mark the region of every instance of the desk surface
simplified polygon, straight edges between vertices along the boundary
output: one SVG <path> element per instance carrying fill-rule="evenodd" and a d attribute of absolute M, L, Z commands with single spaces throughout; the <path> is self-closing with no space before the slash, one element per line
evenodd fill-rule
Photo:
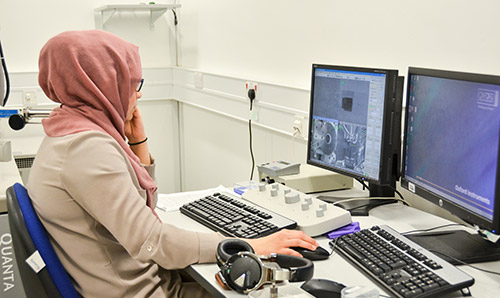
<path fill-rule="evenodd" d="M 361 228 L 368 228 L 374 225 L 388 225 L 400 232 L 418 229 L 424 229 L 451 223 L 450 221 L 441 218 L 416 209 L 399 204 L 391 204 L 373 208 L 368 217 L 353 217 L 353 221 L 359 221 Z M 377 287 L 381 295 L 387 293 L 355 267 L 345 260 L 339 255 L 334 253 L 328 260 L 314 262 L 315 268 L 314 278 L 321 278 L 333 280 L 349 286 L 360 285 Z M 240 297 L 245 296 L 232 291 L 223 290 L 216 282 L 214 276 L 218 269 L 217 264 L 197 264 L 189 267 L 188 271 L 193 277 L 216 297 Z M 482 272 L 467 266 L 458 266 L 461 270 L 474 277 L 475 283 L 470 289 L 473 297 L 497 297 L 500 290 L 500 276 Z M 186 229 L 205 232 L 209 229 L 178 212 L 165 212 L 158 209 L 158 214 L 164 222 L 172 223 Z M 475 266 L 483 269 L 500 272 L 500 261 L 476 264 Z M 331 251 L 326 237 L 316 237 L 321 246 Z M 442 297 L 462 297 L 461 293 L 458 291 Z M 302 283 L 294 283 L 296 287 Z"/>

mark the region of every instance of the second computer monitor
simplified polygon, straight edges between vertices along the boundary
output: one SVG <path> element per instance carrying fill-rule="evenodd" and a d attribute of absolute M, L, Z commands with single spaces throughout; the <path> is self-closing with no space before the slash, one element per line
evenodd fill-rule
<path fill-rule="evenodd" d="M 500 180 L 499 176 L 500 162 L 499 154 L 500 142 L 500 76 L 487 75 L 410 67 L 408 79 L 406 122 L 403 149 L 403 173 L 402 186 L 422 197 L 448 210 L 467 221 L 497 233 L 500 228 Z"/>
<path fill-rule="evenodd" d="M 308 152 L 307 163 L 334 171 L 378 185 L 386 185 L 394 187 L 399 174 L 401 116 L 402 79 L 398 77 L 398 71 L 394 70 L 313 64 L 309 124 Z"/>

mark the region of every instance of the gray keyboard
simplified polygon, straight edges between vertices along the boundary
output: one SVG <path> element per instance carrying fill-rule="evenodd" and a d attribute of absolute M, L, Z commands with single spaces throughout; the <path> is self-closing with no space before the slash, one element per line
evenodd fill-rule
<path fill-rule="evenodd" d="M 382 225 L 366 229 L 334 239 L 331 243 L 340 254 L 390 292 L 394 296 L 403 298 L 416 297 L 438 297 L 442 294 L 459 290 L 466 288 L 474 284 L 474 279 L 456 267 L 405 237 L 388 226 Z"/>

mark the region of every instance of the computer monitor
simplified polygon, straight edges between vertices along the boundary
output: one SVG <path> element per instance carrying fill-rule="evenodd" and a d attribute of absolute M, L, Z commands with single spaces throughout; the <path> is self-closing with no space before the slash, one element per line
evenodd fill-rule
<path fill-rule="evenodd" d="M 499 174 L 500 122 L 499 96 L 500 92 L 500 76 L 485 75 L 410 67 L 408 75 L 403 150 L 403 168 L 401 185 L 413 193 L 451 212 L 465 221 L 496 233 L 500 231 L 500 178 Z M 413 236 L 412 240 L 431 250 L 440 252 L 468 262 L 476 262 L 496 259 L 500 257 L 497 245 L 490 245 L 478 235 L 446 233 Z M 470 238 L 473 242 L 464 242 Z M 456 237 L 466 238 L 460 240 Z"/>
<path fill-rule="evenodd" d="M 403 78 L 398 76 L 398 70 L 312 64 L 312 79 L 309 116 L 309 127 L 307 157 L 307 163 L 361 180 L 369 182 L 370 197 L 393 197 L 396 184 L 400 174 L 401 126 L 401 115 L 403 84 Z"/>

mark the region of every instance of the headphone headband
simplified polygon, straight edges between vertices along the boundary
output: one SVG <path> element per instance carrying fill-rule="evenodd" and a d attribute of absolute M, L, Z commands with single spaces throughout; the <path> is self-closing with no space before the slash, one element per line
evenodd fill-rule
<path fill-rule="evenodd" d="M 308 259 L 302 257 L 290 256 L 292 255 L 276 254 L 276 261 L 281 268 L 287 268 L 290 272 L 290 276 L 288 280 L 291 282 L 303 281 L 310 280 L 313 276 L 314 270 L 314 266 L 312 261 Z"/>
<path fill-rule="evenodd" d="M 239 252 L 246 251 L 254 253 L 254 251 L 250 244 L 245 241 L 238 239 L 225 239 L 218 244 L 216 258 L 218 266 L 220 267 L 225 264 L 230 257 L 235 254 Z"/>

